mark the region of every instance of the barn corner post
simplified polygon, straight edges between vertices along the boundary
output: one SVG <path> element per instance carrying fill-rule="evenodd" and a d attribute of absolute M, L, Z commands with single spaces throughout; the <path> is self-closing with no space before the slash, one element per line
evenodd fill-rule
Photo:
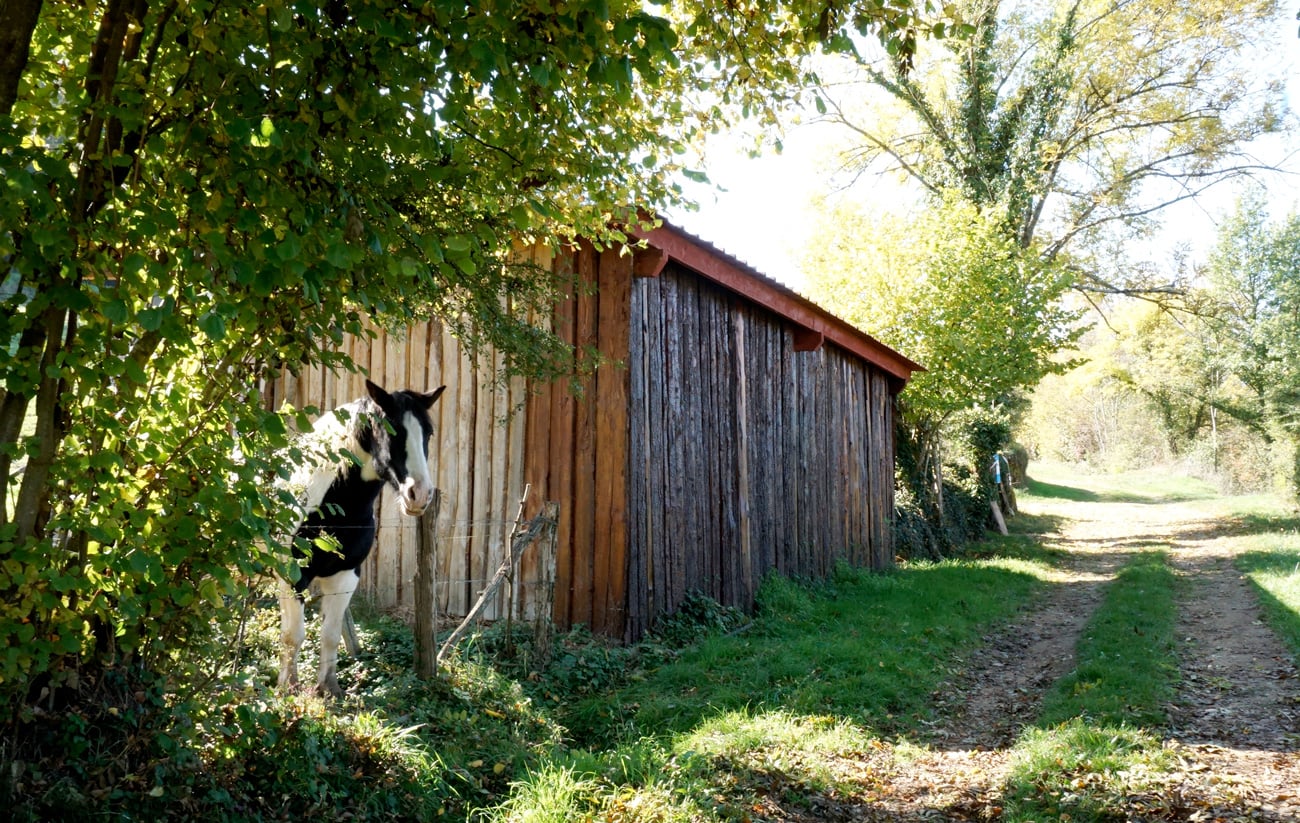
<path fill-rule="evenodd" d="M 437 522 L 441 506 L 441 489 L 435 489 L 431 503 L 419 521 L 417 544 L 417 563 L 415 571 L 415 620 L 414 627 L 417 676 L 423 680 L 433 680 L 437 675 L 437 649 L 436 636 L 438 624 L 436 589 Z"/>

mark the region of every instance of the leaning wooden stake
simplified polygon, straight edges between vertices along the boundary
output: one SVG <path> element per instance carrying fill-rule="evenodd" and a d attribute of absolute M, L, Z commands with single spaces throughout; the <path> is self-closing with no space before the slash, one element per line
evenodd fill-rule
<path fill-rule="evenodd" d="M 441 502 L 441 490 L 435 489 L 430 505 L 418 522 L 417 559 L 415 574 L 415 621 L 414 632 L 417 676 L 424 680 L 434 679 L 437 673 L 436 635 L 437 629 L 436 570 L 436 528 Z"/>
<path fill-rule="evenodd" d="M 349 607 L 345 611 L 343 619 L 343 639 L 347 653 L 351 656 L 359 656 L 360 648 L 356 633 L 355 622 Z"/>
<path fill-rule="evenodd" d="M 508 652 L 513 656 L 514 650 L 513 627 L 512 620 L 516 597 L 514 566 L 512 565 L 506 572 L 505 586 L 506 590 L 504 608 L 506 623 L 506 644 Z M 506 541 L 506 545 L 512 546 L 514 537 L 518 532 L 524 520 L 524 512 L 528 496 L 531 489 L 531 484 L 526 484 L 518 503 L 517 514 Z"/>
<path fill-rule="evenodd" d="M 526 530 L 521 533 L 516 533 L 510 543 L 508 554 L 474 605 L 464 619 L 443 644 L 437 654 L 437 660 L 441 661 L 446 654 L 466 632 L 504 582 L 508 573 L 517 565 L 527 547 L 546 531 L 554 531 L 557 522 L 542 514 L 530 520 Z"/>
<path fill-rule="evenodd" d="M 993 517 L 1001 535 L 1008 535 L 1008 532 L 1003 515 L 998 505 L 997 501 L 991 501 L 991 506 Z"/>

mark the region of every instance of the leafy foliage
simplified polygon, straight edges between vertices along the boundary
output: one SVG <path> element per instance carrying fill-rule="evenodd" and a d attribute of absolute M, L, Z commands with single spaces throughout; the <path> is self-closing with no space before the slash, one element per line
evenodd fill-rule
<path fill-rule="evenodd" d="M 924 366 L 928 371 L 914 375 L 905 396 L 906 415 L 914 423 L 933 428 L 959 409 L 1003 403 L 1061 366 L 1050 357 L 1072 340 L 1078 315 L 1060 303 L 1072 280 L 1068 273 L 1019 248 L 1000 228 L 997 216 L 951 195 L 910 221 L 891 217 L 870 218 L 845 205 L 835 210 L 826 222 L 807 264 L 809 291 L 821 303 Z"/>
<path fill-rule="evenodd" d="M 1223 371 L 1243 387 L 1235 403 L 1219 405 L 1222 410 L 1258 432 L 1270 445 L 1277 482 L 1292 497 L 1300 496 L 1300 379 L 1300 290 L 1295 273 L 1300 269 L 1300 217 L 1294 214 L 1272 221 L 1262 196 L 1257 194 L 1240 201 L 1235 214 L 1221 226 L 1219 240 L 1208 261 L 1212 287 L 1209 298 L 1215 308 L 1206 325 Z"/>
<path fill-rule="evenodd" d="M 294 455 L 287 433 L 315 410 L 279 414 L 261 408 L 262 380 L 302 365 L 353 366 L 335 351 L 343 336 L 436 316 L 476 352 L 493 346 L 510 373 L 558 377 L 583 367 L 573 351 L 540 325 L 561 285 L 545 272 L 509 262 L 516 239 L 619 241 L 626 222 L 676 201 L 694 139 L 798 73 L 802 57 L 823 41 L 843 48 L 847 31 L 876 34 L 906 56 L 933 5 L 902 0 L 845 9 L 837 4 L 764 2 L 736 16 L 726 3 L 708 3 L 667 15 L 632 0 L 430 2 L 342 0 L 245 4 L 103 1 L 87 7 L 16 0 L 0 38 L 0 571 L 0 707 L 7 720 L 28 721 L 34 700 L 61 701 L 107 688 L 106 673 L 116 667 L 167 675 L 183 691 L 217 676 L 206 652 L 215 620 L 236 619 L 225 603 L 285 560 L 273 546 L 289 514 L 269 483 Z M 763 22 L 808 36 L 776 51 L 766 39 L 732 40 L 732 27 Z M 736 90 L 717 98 L 718 81 Z"/>
<path fill-rule="evenodd" d="M 1264 43 L 1280 12 L 1275 0 L 1232 0 L 1195 4 L 1066 0 L 1048 4 L 977 1 L 957 4 L 974 33 L 970 38 L 921 44 L 913 73 L 904 77 L 887 65 L 867 63 L 850 72 L 851 81 L 827 89 L 831 119 L 843 125 L 850 144 L 845 163 L 856 176 L 887 169 L 898 171 L 933 195 L 955 190 L 975 204 L 998 212 L 1007 237 L 1027 249 L 1035 244 L 1049 259 L 1069 250 L 1082 288 L 1097 291 L 1159 291 L 1169 286 L 1152 262 L 1116 267 L 1118 249 L 1142 261 L 1141 246 L 1160 208 L 1202 193 L 1217 183 L 1262 169 L 1246 148 L 1255 137 L 1292 128 L 1284 116 L 1281 76 L 1260 72 Z"/>
<path fill-rule="evenodd" d="M 1239 202 L 1236 211 L 1222 224 L 1218 241 L 1205 263 L 1203 284 L 1189 295 L 1188 310 L 1175 311 L 1145 302 L 1112 302 L 1106 306 L 1107 324 L 1088 333 L 1079 352 L 1088 364 L 1066 376 L 1049 378 L 1039 386 L 1026 428 L 1044 454 L 1119 466 L 1131 466 L 1177 458 L 1229 489 L 1257 490 L 1271 486 L 1295 496 L 1297 487 L 1297 402 L 1300 398 L 1300 374 L 1296 370 L 1300 307 L 1294 275 L 1300 264 L 1300 223 L 1294 215 L 1279 219 L 1271 217 L 1261 196 L 1252 195 Z"/>

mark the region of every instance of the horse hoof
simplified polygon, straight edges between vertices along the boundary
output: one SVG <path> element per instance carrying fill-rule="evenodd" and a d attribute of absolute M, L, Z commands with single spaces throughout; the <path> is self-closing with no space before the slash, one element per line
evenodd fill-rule
<path fill-rule="evenodd" d="M 319 683 L 316 690 L 318 695 L 325 698 L 332 698 L 338 700 L 343 699 L 344 693 L 339 685 L 336 678 L 331 677 L 326 680 Z"/>

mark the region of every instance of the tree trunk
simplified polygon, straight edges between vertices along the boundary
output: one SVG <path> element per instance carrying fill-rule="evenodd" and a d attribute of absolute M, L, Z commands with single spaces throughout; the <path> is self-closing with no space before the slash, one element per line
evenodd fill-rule
<path fill-rule="evenodd" d="M 35 398 L 35 424 L 36 451 L 29 456 L 15 503 L 14 521 L 17 528 L 16 538 L 20 542 L 40 536 L 47 514 L 49 494 L 48 481 L 61 438 L 62 427 L 59 397 L 60 379 L 50 374 L 62 346 L 64 326 L 68 321 L 68 312 L 60 307 L 51 306 L 44 311 L 40 320 L 45 343 L 40 361 L 40 379 Z"/>
<path fill-rule="evenodd" d="M 17 92 L 28 61 L 31 41 L 44 0 L 0 0 L 0 119 L 7 118 L 11 113 L 17 97 Z"/>

